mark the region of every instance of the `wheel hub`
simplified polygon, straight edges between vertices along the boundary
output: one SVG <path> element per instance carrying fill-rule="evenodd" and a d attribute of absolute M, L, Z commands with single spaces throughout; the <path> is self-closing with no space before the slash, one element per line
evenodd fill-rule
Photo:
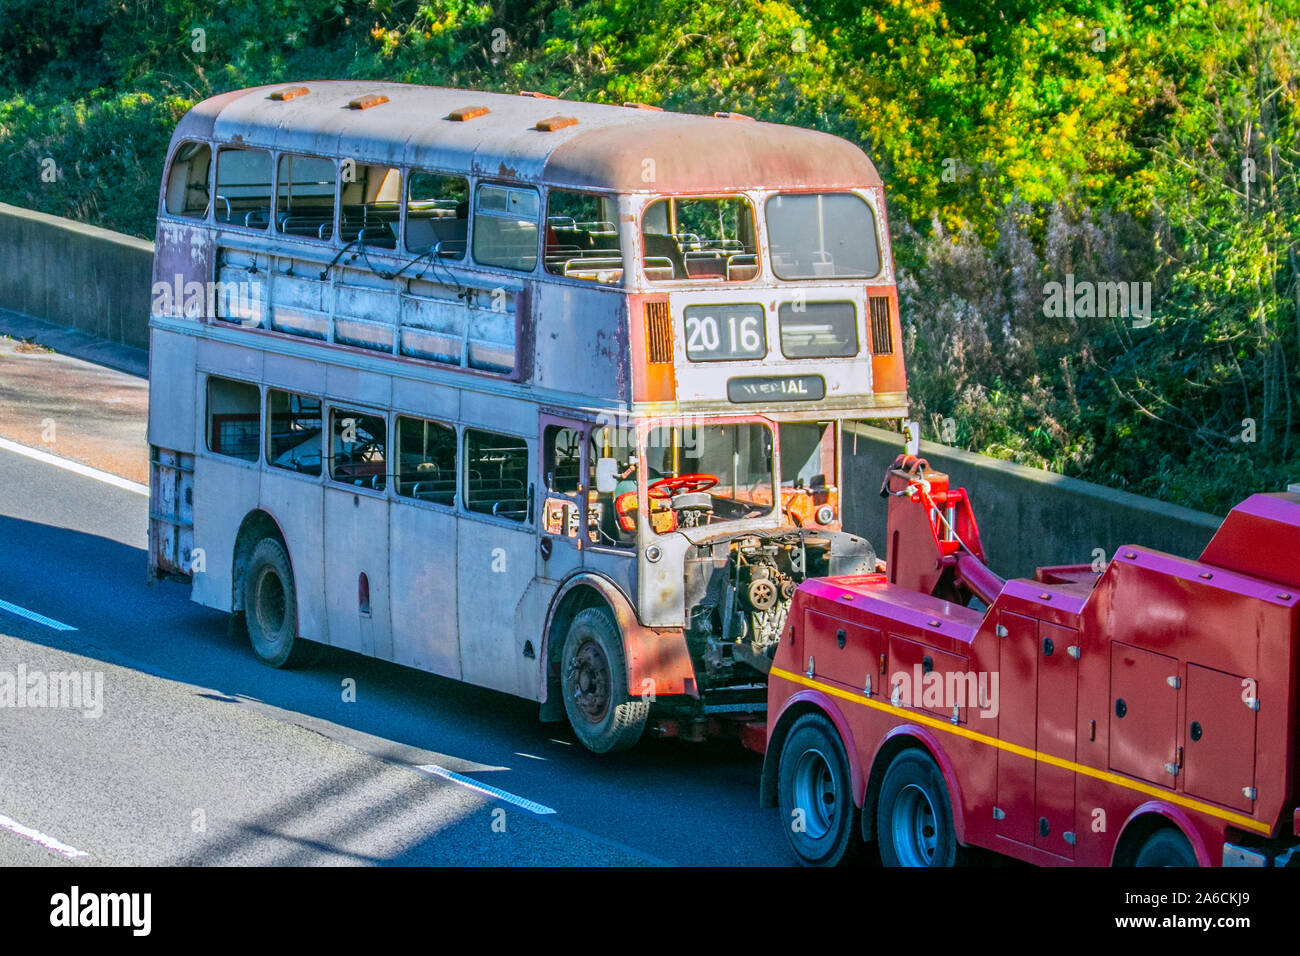
<path fill-rule="evenodd" d="M 597 724 L 604 719 L 609 709 L 611 693 L 611 679 L 608 661 L 603 651 L 597 643 L 589 640 L 582 643 L 572 658 L 567 675 L 571 689 L 570 693 L 579 711 L 588 723 Z"/>

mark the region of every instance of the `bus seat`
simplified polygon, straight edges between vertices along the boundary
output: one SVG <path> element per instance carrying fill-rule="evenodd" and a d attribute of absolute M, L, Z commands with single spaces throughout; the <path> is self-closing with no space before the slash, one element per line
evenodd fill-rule
<path fill-rule="evenodd" d="M 643 234 L 644 254 L 646 258 L 666 259 L 673 265 L 673 278 L 686 278 L 687 274 L 685 261 L 681 248 L 673 237 L 665 235 L 653 234 Z"/>

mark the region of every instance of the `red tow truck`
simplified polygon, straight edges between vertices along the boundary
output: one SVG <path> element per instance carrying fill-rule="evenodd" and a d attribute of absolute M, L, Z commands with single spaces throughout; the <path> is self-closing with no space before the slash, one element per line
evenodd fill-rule
<path fill-rule="evenodd" d="M 791 845 L 804 864 L 833 866 L 874 840 L 885 865 L 951 866 L 975 846 L 1039 865 L 1300 865 L 1300 810 L 1297 806 L 1297 649 L 1300 633 L 1300 493 L 1255 494 L 1232 510 L 1197 561 L 1133 545 L 1120 548 L 1099 572 L 1088 565 L 1039 568 L 1033 578 L 1004 581 L 988 568 L 970 498 L 922 460 L 901 456 L 887 472 L 881 495 L 889 495 L 886 560 L 880 573 L 806 580 L 798 589 L 771 667 L 762 796 L 766 806 L 779 806 Z"/>

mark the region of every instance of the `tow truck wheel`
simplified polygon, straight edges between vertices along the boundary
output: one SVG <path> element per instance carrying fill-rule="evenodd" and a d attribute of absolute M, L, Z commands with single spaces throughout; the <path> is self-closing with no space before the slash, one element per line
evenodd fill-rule
<path fill-rule="evenodd" d="M 782 746 L 778 767 L 778 800 L 787 837 L 802 863 L 809 866 L 837 866 L 861 849 L 859 811 L 853 800 L 849 763 L 834 725 L 822 714 L 809 714 L 800 718 L 791 729 Z"/>
<path fill-rule="evenodd" d="M 898 755 L 890 765 L 882 783 L 877 805 L 876 831 L 882 864 L 895 867 L 942 867 L 956 865 L 957 852 L 950 796 L 939 769 L 929 755 L 917 749 L 909 749 Z"/>
<path fill-rule="evenodd" d="M 297 620 L 296 595 L 291 565 L 284 547 L 274 538 L 265 538 L 255 546 L 242 582 L 246 627 L 253 650 L 262 662 L 276 668 L 292 668 L 306 666 L 318 659 L 322 646 L 299 637 L 296 632 Z"/>
<path fill-rule="evenodd" d="M 603 608 L 589 608 L 576 615 L 567 633 L 561 655 L 561 686 L 567 718 L 576 735 L 586 748 L 596 753 L 607 753 L 629 749 L 638 742 L 644 730 L 649 712 L 649 703 L 632 697 L 628 691 L 627 672 L 621 637 L 617 628 Z"/>
<path fill-rule="evenodd" d="M 1134 867 L 1195 867 L 1199 865 L 1194 852 L 1184 835 L 1173 827 L 1164 827 L 1151 834 L 1143 844 L 1134 862 Z"/>

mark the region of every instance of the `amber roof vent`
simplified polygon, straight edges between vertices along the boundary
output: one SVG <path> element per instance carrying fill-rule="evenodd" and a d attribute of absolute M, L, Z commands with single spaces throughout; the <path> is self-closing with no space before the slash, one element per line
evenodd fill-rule
<path fill-rule="evenodd" d="M 285 88 L 272 92 L 268 98 L 274 101 L 287 101 L 309 94 L 309 89 L 303 86 Z"/>
<path fill-rule="evenodd" d="M 465 122 L 490 113 L 490 108 L 483 106 L 474 106 L 456 109 L 450 112 L 446 118 L 452 121 Z"/>
<path fill-rule="evenodd" d="M 380 94 L 371 94 L 351 100 L 348 104 L 348 109 L 359 110 L 365 110 L 388 102 L 388 97 Z"/>
<path fill-rule="evenodd" d="M 712 115 L 716 118 L 746 121 L 754 121 L 753 117 L 737 112 L 718 111 Z"/>
<path fill-rule="evenodd" d="M 556 116 L 538 121 L 535 126 L 536 130 L 547 132 L 557 131 L 578 124 L 579 121 L 575 117 L 561 116 Z"/>

